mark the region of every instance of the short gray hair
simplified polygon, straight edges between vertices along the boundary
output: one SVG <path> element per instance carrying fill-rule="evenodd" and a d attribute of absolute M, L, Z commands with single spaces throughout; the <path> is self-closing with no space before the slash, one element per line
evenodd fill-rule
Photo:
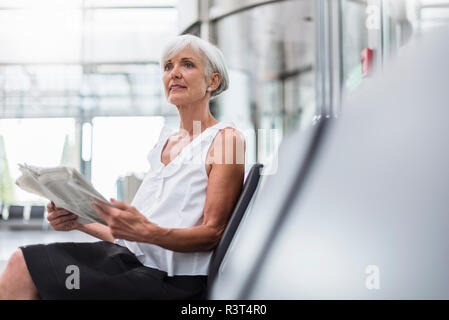
<path fill-rule="evenodd" d="M 185 48 L 185 47 L 190 46 L 195 51 L 203 55 L 206 61 L 206 79 L 213 73 L 216 72 L 220 74 L 221 78 L 221 82 L 217 89 L 211 93 L 211 97 L 215 97 L 228 88 L 229 84 L 229 78 L 226 66 L 222 52 L 218 48 L 207 41 L 195 36 L 188 34 L 182 35 L 176 37 L 168 43 L 162 52 L 160 63 L 161 67 L 163 68 L 165 62 Z"/>

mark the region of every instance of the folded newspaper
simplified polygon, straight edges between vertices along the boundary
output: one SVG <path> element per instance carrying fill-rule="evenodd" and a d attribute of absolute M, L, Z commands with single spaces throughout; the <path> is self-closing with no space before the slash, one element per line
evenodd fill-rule
<path fill-rule="evenodd" d="M 79 173 L 76 169 L 64 166 L 47 168 L 37 167 L 25 164 L 18 164 L 22 175 L 16 181 L 17 185 L 24 190 L 43 197 L 54 202 L 56 207 L 65 209 L 79 216 L 77 221 L 83 224 L 95 222 L 106 224 L 91 207 L 94 198 L 105 203 L 109 203 L 93 186 L 84 176 Z"/>

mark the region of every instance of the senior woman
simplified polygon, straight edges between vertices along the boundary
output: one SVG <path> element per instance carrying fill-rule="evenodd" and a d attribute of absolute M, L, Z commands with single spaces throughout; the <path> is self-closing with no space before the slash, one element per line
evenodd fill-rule
<path fill-rule="evenodd" d="M 5 270 L 0 279 L 0 299 L 93 299 L 98 298 L 191 299 L 204 298 L 205 293 L 208 267 L 213 249 L 220 239 L 235 204 L 241 192 L 244 176 L 244 138 L 231 122 L 219 122 L 210 113 L 208 101 L 228 88 L 228 77 L 222 54 L 216 47 L 201 39 L 190 35 L 184 35 L 175 38 L 163 52 L 161 63 L 163 70 L 163 83 L 167 100 L 177 107 L 180 117 L 180 129 L 176 130 L 163 129 L 158 142 L 148 155 L 151 168 L 145 177 L 131 205 L 112 199 L 110 205 L 96 201 L 92 206 L 108 225 L 94 223 L 82 225 L 78 222 L 75 214 L 55 207 L 53 202 L 48 203 L 48 219 L 53 229 L 62 231 L 79 230 L 104 241 L 85 243 L 59 243 L 30 245 L 19 248 L 11 257 Z"/>

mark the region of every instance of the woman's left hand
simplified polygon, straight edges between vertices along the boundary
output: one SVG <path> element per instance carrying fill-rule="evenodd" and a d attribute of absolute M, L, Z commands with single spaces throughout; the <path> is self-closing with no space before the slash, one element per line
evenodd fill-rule
<path fill-rule="evenodd" d="M 139 242 L 146 242 L 151 234 L 151 231 L 156 229 L 157 225 L 153 224 L 134 207 L 126 204 L 122 201 L 111 199 L 112 206 L 94 199 L 95 203 L 91 206 L 98 214 L 109 226 L 112 236 L 116 239 L 120 239 Z"/>

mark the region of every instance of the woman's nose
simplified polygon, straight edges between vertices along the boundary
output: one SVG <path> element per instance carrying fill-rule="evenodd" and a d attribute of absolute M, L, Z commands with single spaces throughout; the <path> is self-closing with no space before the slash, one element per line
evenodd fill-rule
<path fill-rule="evenodd" d="M 173 67 L 173 68 L 170 75 L 172 79 L 173 78 L 179 78 L 177 79 L 181 78 L 181 74 L 179 68 L 177 66 Z"/>

